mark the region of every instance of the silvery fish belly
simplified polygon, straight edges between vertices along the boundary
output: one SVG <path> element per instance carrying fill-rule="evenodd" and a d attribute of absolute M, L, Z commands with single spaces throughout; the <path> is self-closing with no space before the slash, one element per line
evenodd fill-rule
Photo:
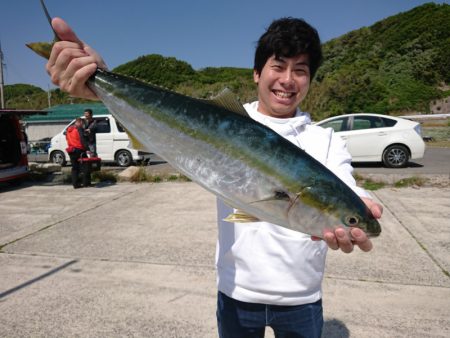
<path fill-rule="evenodd" d="M 226 95 L 211 101 L 196 99 L 119 75 L 99 70 L 88 82 L 89 87 L 98 95 L 116 118 L 127 130 L 132 138 L 144 147 L 155 152 L 175 168 L 231 205 L 260 220 L 267 221 L 294 230 L 320 237 L 325 229 L 340 226 L 361 228 L 369 235 L 378 235 L 382 229 L 358 196 L 328 169 L 303 151 L 273 131 L 248 117 L 243 107 Z"/>

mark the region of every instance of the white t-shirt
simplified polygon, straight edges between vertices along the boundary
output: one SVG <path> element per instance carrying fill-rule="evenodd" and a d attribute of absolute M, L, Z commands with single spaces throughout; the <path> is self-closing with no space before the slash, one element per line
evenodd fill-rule
<path fill-rule="evenodd" d="M 327 246 L 324 241 L 312 241 L 309 235 L 291 230 L 266 222 L 242 223 L 230 223 L 222 220 L 232 213 L 233 209 L 218 199 L 217 205 L 219 233 L 216 254 L 217 282 L 219 291 L 237 300 L 248 302 L 278 305 L 297 305 L 315 302 L 322 297 L 321 287 L 324 271 Z M 364 190 L 358 187 L 352 175 L 351 158 L 343 141 L 330 130 L 312 125 L 309 114 L 297 110 L 296 117 L 285 119 L 272 118 L 257 112 L 258 102 L 244 105 L 251 118 L 265 125 L 304 150 L 330 169 L 360 196 L 370 197 Z"/>

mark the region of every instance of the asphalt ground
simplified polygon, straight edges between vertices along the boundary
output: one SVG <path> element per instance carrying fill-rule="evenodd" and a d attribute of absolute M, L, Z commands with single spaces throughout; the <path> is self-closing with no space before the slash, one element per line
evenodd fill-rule
<path fill-rule="evenodd" d="M 217 235 L 215 197 L 192 182 L 173 183 L 112 184 L 74 190 L 70 185 L 30 185 L 3 188 L 0 192 L 0 337 L 217 337 L 215 313 L 216 292 L 214 262 L 215 244 Z M 450 188 L 384 188 L 373 195 L 385 208 L 382 220 L 382 234 L 373 240 L 375 247 L 369 254 L 356 250 L 350 254 L 332 251 L 328 254 L 326 275 L 323 283 L 325 324 L 323 337 L 450 337 Z M 267 329 L 267 337 L 273 337 L 271 330 Z"/>
<path fill-rule="evenodd" d="M 387 168 L 380 163 L 370 163 L 366 162 L 362 163 L 352 163 L 358 173 L 367 174 L 398 175 L 400 171 L 402 175 L 443 175 L 450 176 L 450 169 L 449 165 L 450 161 L 450 148 L 436 147 L 427 147 L 423 158 L 415 160 L 412 160 L 408 163 L 406 168 L 398 169 Z M 149 164 L 147 167 L 150 171 L 165 173 L 175 171 L 172 167 L 160 157 L 156 154 L 152 154 Z M 41 154 L 37 155 L 33 154 L 29 154 L 28 157 L 29 161 L 44 163 L 48 161 L 48 154 Z M 113 163 L 102 163 L 103 168 L 118 171 L 123 170 L 123 168 L 118 167 Z"/>

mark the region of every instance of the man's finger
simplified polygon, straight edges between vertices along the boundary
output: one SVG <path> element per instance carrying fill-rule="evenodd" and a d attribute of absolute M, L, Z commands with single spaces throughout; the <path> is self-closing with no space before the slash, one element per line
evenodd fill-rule
<path fill-rule="evenodd" d="M 354 246 L 352 242 L 348 233 L 343 229 L 339 228 L 335 230 L 335 234 L 339 248 L 345 253 L 349 253 L 353 251 Z"/>
<path fill-rule="evenodd" d="M 332 232 L 327 232 L 329 231 L 325 232 L 323 236 L 323 240 L 327 243 L 328 247 L 334 250 L 335 250 L 339 249 L 339 245 L 336 238 L 335 234 Z"/>
<path fill-rule="evenodd" d="M 352 238 L 355 245 L 359 246 L 359 247 L 362 251 L 366 252 L 370 251 L 373 247 L 373 245 L 371 241 L 367 236 L 361 229 L 357 228 L 353 228 L 352 230 L 351 228 L 350 234 Z"/>
<path fill-rule="evenodd" d="M 361 198 L 371 212 L 374 218 L 378 219 L 381 218 L 383 210 L 383 209 L 382 205 L 379 204 L 374 201 L 370 198 L 365 197 L 361 197 Z"/>

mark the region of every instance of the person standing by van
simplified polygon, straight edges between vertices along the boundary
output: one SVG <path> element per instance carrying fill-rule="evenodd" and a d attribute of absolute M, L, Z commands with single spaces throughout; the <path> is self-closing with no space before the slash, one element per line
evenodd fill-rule
<path fill-rule="evenodd" d="M 78 181 L 78 178 L 80 173 L 80 169 L 83 169 L 83 185 L 88 186 L 90 179 L 90 172 L 86 172 L 85 168 L 88 166 L 83 166 L 80 160 L 85 152 L 88 148 L 88 144 L 84 136 L 83 123 L 82 118 L 76 118 L 75 123 L 67 129 L 66 134 L 66 138 L 68 146 L 66 150 L 69 155 L 72 167 L 71 172 L 71 178 L 74 189 L 80 188 L 81 186 Z"/>
<path fill-rule="evenodd" d="M 88 150 L 92 153 L 92 157 L 97 157 L 96 146 L 96 138 L 97 126 L 96 122 L 93 118 L 93 113 L 91 109 L 85 109 L 84 114 L 85 119 L 84 124 L 84 132 L 87 139 L 88 145 Z"/>

